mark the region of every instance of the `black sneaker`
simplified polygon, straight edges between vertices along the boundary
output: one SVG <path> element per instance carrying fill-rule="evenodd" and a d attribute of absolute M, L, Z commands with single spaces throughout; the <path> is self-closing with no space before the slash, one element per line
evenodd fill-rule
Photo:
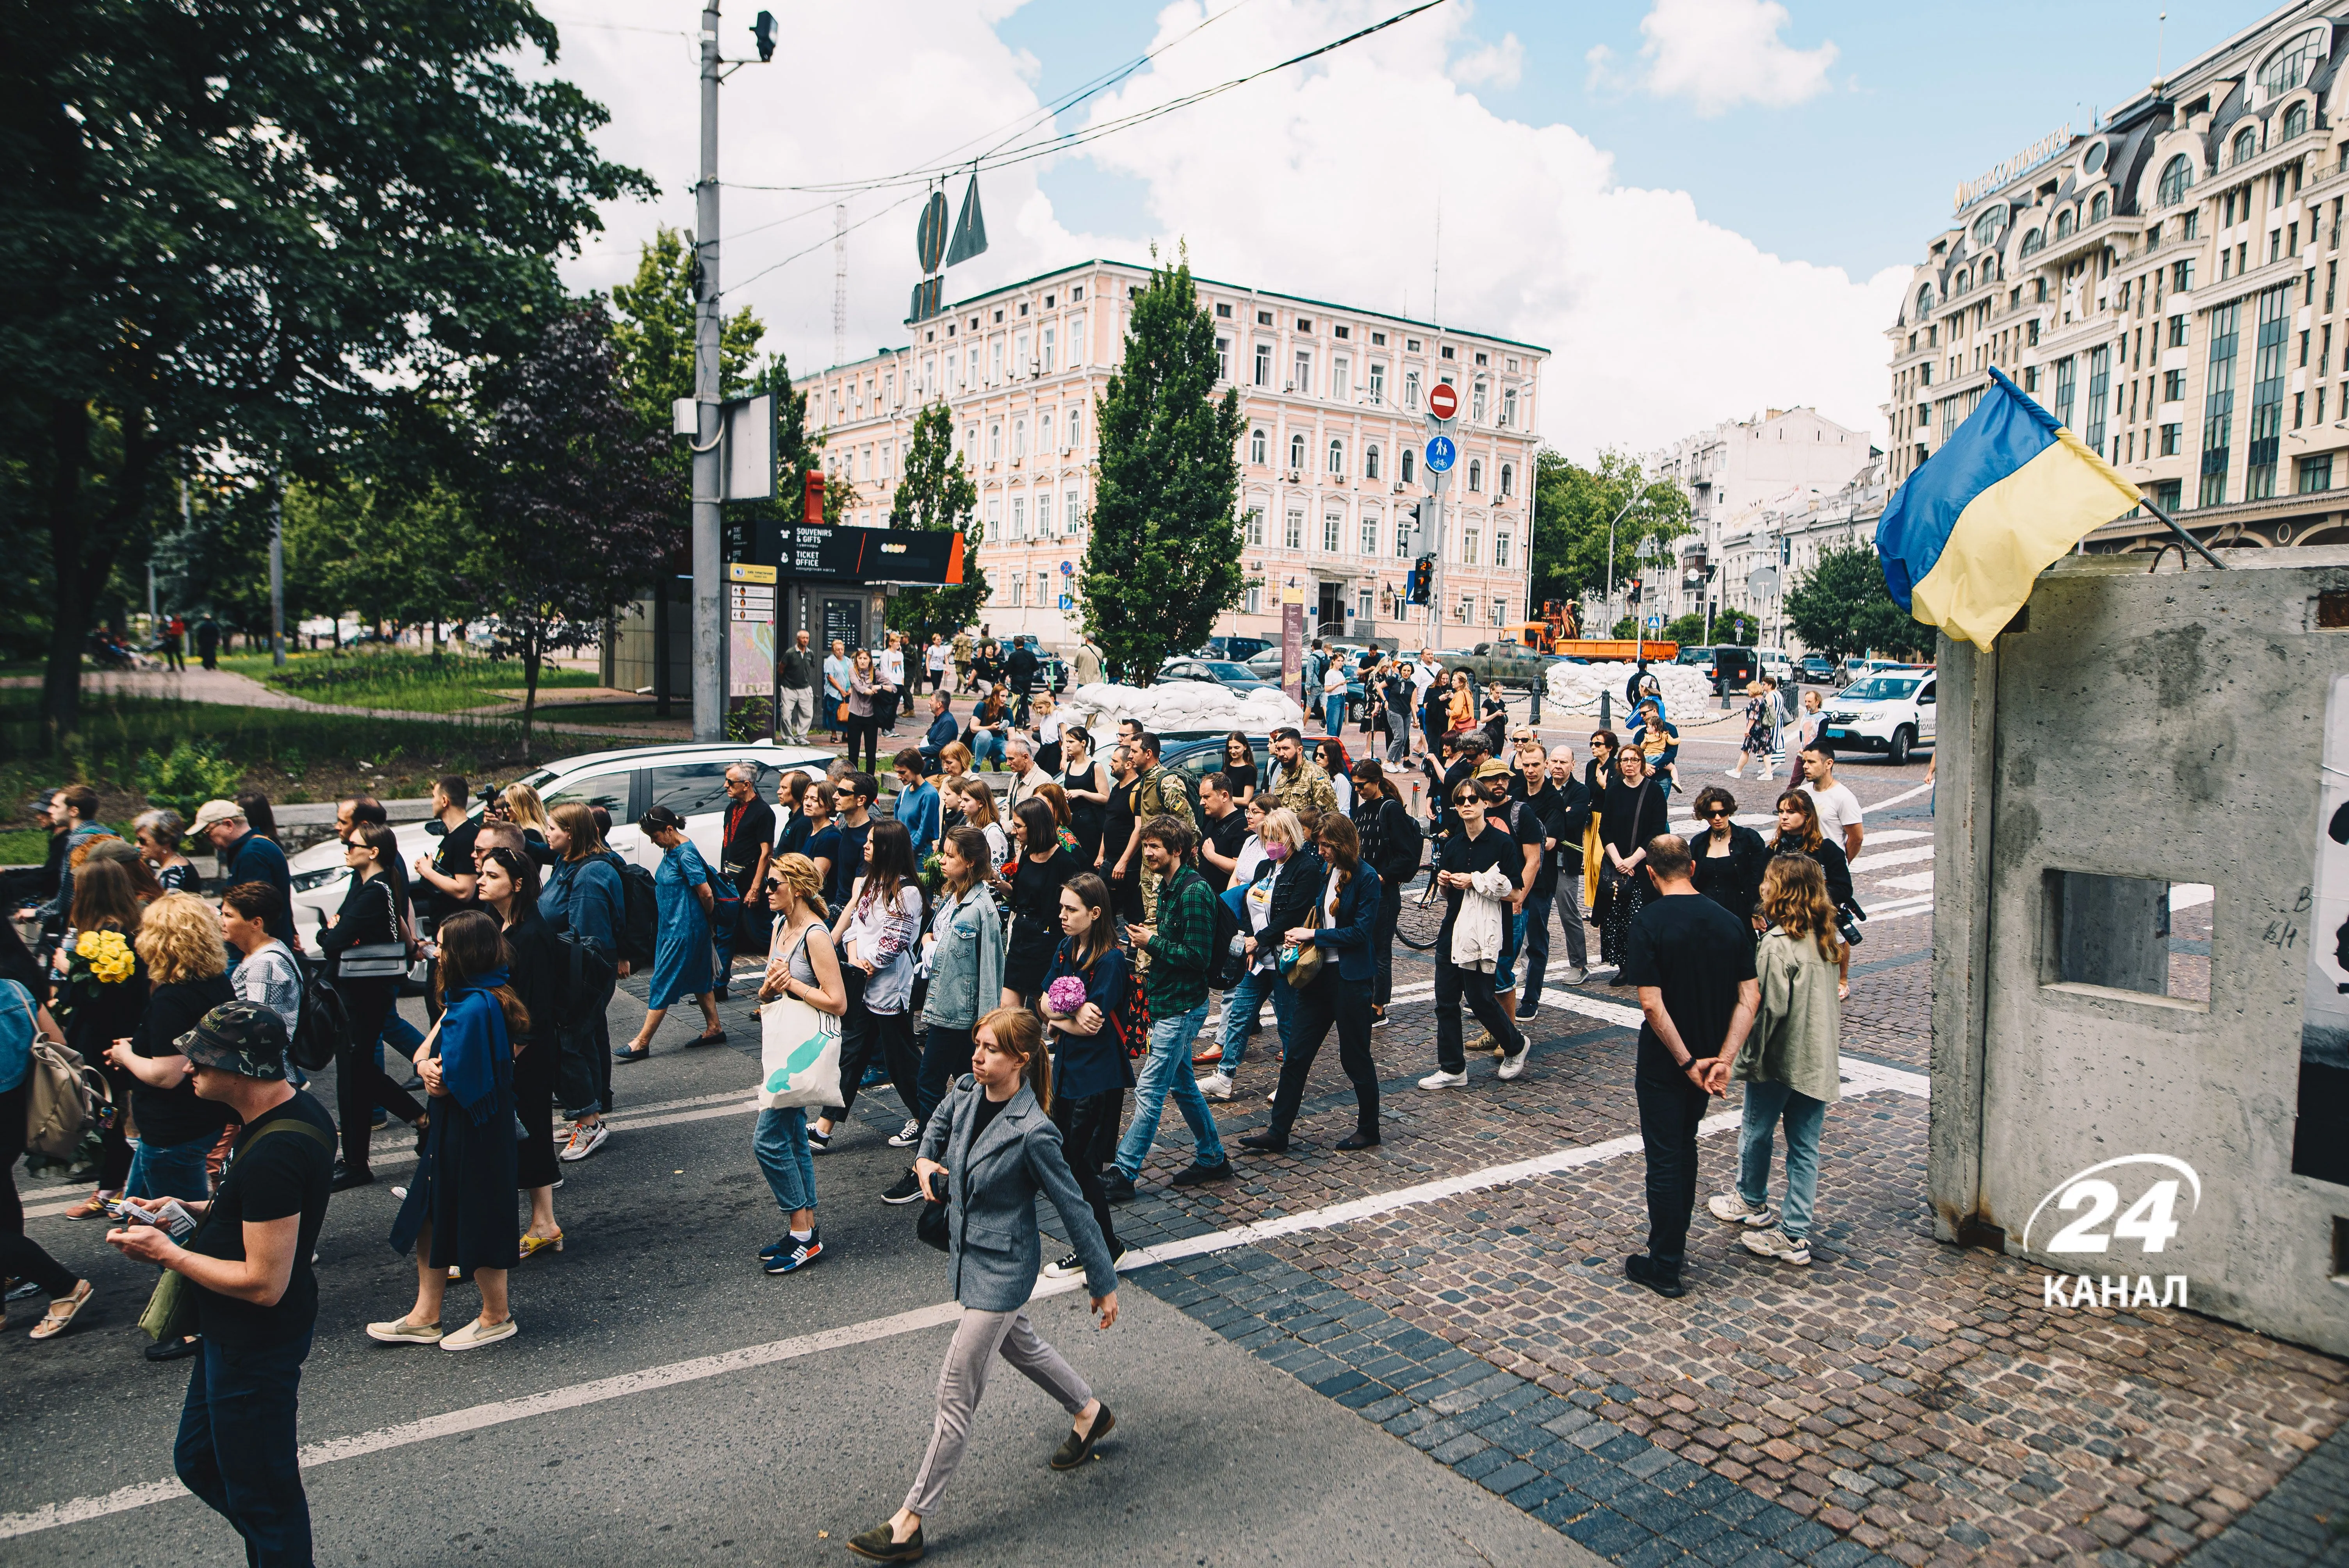
<path fill-rule="evenodd" d="M 1231 1180 L 1235 1174 L 1227 1160 L 1223 1162 L 1212 1165 L 1195 1161 L 1171 1179 L 1170 1185 L 1175 1188 L 1189 1188 L 1211 1181 Z"/>
<path fill-rule="evenodd" d="M 1624 1266 L 1625 1275 L 1669 1299 L 1678 1299 L 1688 1294 L 1677 1269 L 1667 1271 L 1659 1265 L 1650 1254 L 1640 1253 L 1627 1257 Z"/>
<path fill-rule="evenodd" d="M 1110 1202 L 1124 1202 L 1132 1200 L 1137 1192 L 1133 1181 L 1118 1169 L 1114 1167 L 1102 1178 L 1106 1198 Z"/>
<path fill-rule="evenodd" d="M 763 1271 L 771 1276 L 793 1272 L 820 1258 L 824 1251 L 819 1232 L 812 1232 L 805 1242 L 796 1241 L 786 1233 L 781 1250 L 767 1257 Z"/>
<path fill-rule="evenodd" d="M 373 1183 L 375 1179 L 370 1171 L 365 1170 L 352 1171 L 338 1163 L 333 1171 L 330 1181 L 330 1191 L 342 1191 L 357 1187 Z"/>
<path fill-rule="evenodd" d="M 832 1132 L 819 1132 L 811 1123 L 807 1129 L 806 1135 L 812 1153 L 820 1153 L 827 1151 L 838 1129 Z"/>
<path fill-rule="evenodd" d="M 900 1179 L 881 1195 L 885 1204 L 903 1205 L 921 1200 L 924 1195 L 915 1172 L 909 1169 L 903 1173 Z"/>

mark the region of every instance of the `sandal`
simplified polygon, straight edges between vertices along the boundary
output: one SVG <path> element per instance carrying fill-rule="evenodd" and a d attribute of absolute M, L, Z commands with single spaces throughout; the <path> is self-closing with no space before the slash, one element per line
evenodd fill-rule
<path fill-rule="evenodd" d="M 106 1201 L 112 1195 L 103 1189 L 95 1190 L 88 1197 L 64 1212 L 64 1218 L 75 1221 L 106 1217 Z"/>
<path fill-rule="evenodd" d="M 30 1332 L 30 1337 L 36 1340 L 45 1340 L 61 1334 L 69 1326 L 79 1311 L 94 1295 L 94 1288 L 89 1280 L 78 1280 L 74 1294 L 68 1297 L 52 1300 L 48 1311 Z"/>
<path fill-rule="evenodd" d="M 550 1250 L 559 1253 L 563 1250 L 564 1237 L 559 1230 L 555 1234 L 550 1237 L 540 1237 L 525 1233 L 519 1239 L 519 1252 L 521 1260 L 526 1260 L 542 1251 Z"/>

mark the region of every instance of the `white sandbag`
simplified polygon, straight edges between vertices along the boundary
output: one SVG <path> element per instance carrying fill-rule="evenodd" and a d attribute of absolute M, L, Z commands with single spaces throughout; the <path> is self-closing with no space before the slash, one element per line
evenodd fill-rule
<path fill-rule="evenodd" d="M 1254 736 L 1284 727 L 1302 727 L 1304 714 L 1298 703 L 1276 690 L 1258 690 L 1244 696 L 1212 683 L 1172 680 L 1145 689 L 1103 682 L 1077 687 L 1062 695 L 1059 708 L 1064 721 L 1088 727 L 1102 744 L 1123 719 L 1138 719 L 1150 732 L 1162 734 L 1192 731 L 1237 730 Z"/>
<path fill-rule="evenodd" d="M 1619 726 L 1628 726 L 1630 716 L 1626 712 L 1626 688 L 1635 666 L 1628 661 L 1587 665 L 1554 663 L 1547 672 L 1545 701 L 1578 716 L 1598 717 L 1600 693 L 1610 693 L 1610 718 Z M 1670 720 L 1679 726 L 1700 712 L 1716 709 L 1709 668 L 1651 661 L 1646 673 L 1658 682 Z"/>

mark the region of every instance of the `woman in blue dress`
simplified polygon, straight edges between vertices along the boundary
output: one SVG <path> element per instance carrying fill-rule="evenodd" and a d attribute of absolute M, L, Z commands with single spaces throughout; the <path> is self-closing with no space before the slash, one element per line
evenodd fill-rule
<path fill-rule="evenodd" d="M 707 1026 L 695 1044 L 719 1044 L 726 1038 L 710 994 L 716 982 L 710 917 L 716 898 L 711 872 L 687 836 L 683 820 L 670 808 L 656 805 L 637 823 L 647 839 L 663 851 L 663 860 L 655 875 L 658 928 L 646 1018 L 626 1047 L 612 1052 L 615 1062 L 643 1060 L 669 1006 L 688 996 L 698 1002 Z"/>

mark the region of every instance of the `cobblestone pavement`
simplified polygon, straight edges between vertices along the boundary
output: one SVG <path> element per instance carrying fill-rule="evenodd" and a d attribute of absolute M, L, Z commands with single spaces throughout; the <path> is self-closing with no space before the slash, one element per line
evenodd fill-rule
<path fill-rule="evenodd" d="M 1643 1167 L 1635 1150 L 1560 1172 L 1141 1272 L 1139 1282 L 1613 1560 L 2166 1563 L 2195 1552 L 2225 1563 L 2331 1561 L 2347 1543 L 2349 1366 L 2183 1310 L 2045 1307 L 2035 1265 L 1934 1242 L 1924 1199 L 1928 1103 L 1919 1093 L 1850 1095 L 1828 1113 L 1811 1267 L 1766 1264 L 1699 1208 L 1683 1301 L 1665 1302 L 1622 1278 L 1621 1258 L 1644 1244 Z M 1183 1237 L 1632 1134 L 1630 995 L 1597 985 L 1541 1008 L 1532 1071 L 1506 1085 L 1473 1057 L 1470 1088 L 1431 1094 L 1411 1087 L 1433 1057 L 1428 1003 L 1403 1004 L 1372 1042 L 1387 1102 L 1381 1147 L 1345 1156 L 1329 1146 L 1352 1126 L 1351 1093 L 1326 1049 L 1287 1156 L 1237 1156 L 1239 1181 L 1177 1193 L 1162 1184 L 1191 1154 L 1174 1118 L 1119 1226 L 1130 1243 Z M 1874 922 L 1854 961 L 1847 1059 L 1925 1070 L 1930 1000 L 1930 918 Z M 1262 1125 L 1273 1064 L 1252 1057 L 1239 1099 L 1217 1110 L 1225 1141 Z M 1734 1176 L 1733 1127 L 1705 1139 L 1701 1193 L 1724 1190 Z M 1406 993 L 1425 971 L 1402 964 L 1395 985 Z M 2321 1444 L 2330 1460 L 2296 1470 Z"/>

